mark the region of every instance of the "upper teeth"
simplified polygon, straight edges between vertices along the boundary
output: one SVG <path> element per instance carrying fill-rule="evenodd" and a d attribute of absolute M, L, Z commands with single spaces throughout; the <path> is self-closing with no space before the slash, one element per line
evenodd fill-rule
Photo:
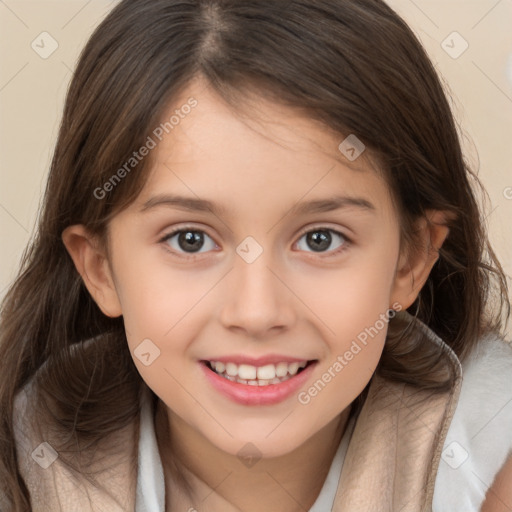
<path fill-rule="evenodd" d="M 289 363 L 283 362 L 276 364 L 266 364 L 268 365 L 258 367 L 246 364 L 237 365 L 237 364 L 230 362 L 225 363 L 221 362 L 210 361 L 211 366 L 217 373 L 221 374 L 225 372 L 228 376 L 235 377 L 246 380 L 271 380 L 277 377 L 284 377 L 288 375 L 292 376 L 296 374 L 300 368 L 305 368 L 307 361 Z"/>

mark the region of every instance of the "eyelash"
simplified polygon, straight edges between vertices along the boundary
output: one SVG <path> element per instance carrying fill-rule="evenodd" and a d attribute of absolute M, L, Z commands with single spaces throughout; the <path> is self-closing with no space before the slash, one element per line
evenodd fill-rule
<path fill-rule="evenodd" d="M 170 249 L 166 243 L 177 234 L 190 231 L 202 233 L 206 235 L 213 240 L 214 239 L 203 230 L 192 226 L 185 226 L 174 230 L 163 236 L 159 241 L 169 253 L 193 261 L 201 257 L 202 253 L 180 253 Z M 340 236 L 345 241 L 337 250 L 315 253 L 320 255 L 327 254 L 327 256 L 319 256 L 322 258 L 329 258 L 337 255 L 342 252 L 346 251 L 348 247 L 352 244 L 352 240 L 350 239 L 344 234 L 339 231 L 323 226 L 318 226 L 320 227 L 309 228 L 301 232 L 298 237 L 298 241 L 306 234 L 324 231 Z"/>

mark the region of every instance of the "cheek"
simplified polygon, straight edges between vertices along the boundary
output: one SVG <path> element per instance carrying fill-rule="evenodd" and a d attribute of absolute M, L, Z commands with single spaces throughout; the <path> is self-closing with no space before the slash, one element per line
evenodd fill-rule
<path fill-rule="evenodd" d="M 208 301 L 204 300 L 218 277 L 211 275 L 200 275 L 178 270 L 165 264 L 163 256 L 159 256 L 157 261 L 153 258 L 143 258 L 133 251 L 129 258 L 119 258 L 116 264 L 117 289 L 122 308 L 124 324 L 130 353 L 140 374 L 149 387 L 161 396 L 178 396 L 181 388 L 173 376 L 181 382 L 183 375 L 191 376 L 196 369 L 192 364 L 188 367 L 183 367 L 189 345 L 197 336 L 201 325 L 200 313 L 207 314 L 204 310 Z"/>
<path fill-rule="evenodd" d="M 306 408 L 308 417 L 316 418 L 313 422 L 312 431 L 319 429 L 327 422 L 333 419 L 359 396 L 371 378 L 378 364 L 384 347 L 389 321 L 385 294 L 367 295 L 374 290 L 371 286 L 360 286 L 358 295 L 351 293 L 338 299 L 335 307 L 330 305 L 323 316 L 330 329 L 323 333 L 328 347 L 326 358 L 320 362 L 316 372 L 316 377 L 309 387 L 302 390 L 298 397 L 299 403 Z"/>
<path fill-rule="evenodd" d="M 323 275 L 317 274 L 315 280 L 304 282 L 304 291 L 309 289 L 308 304 L 319 316 L 325 326 L 323 333 L 328 347 L 328 355 L 318 368 L 319 378 L 299 396 L 299 403 L 310 408 L 313 417 L 333 417 L 352 402 L 362 391 L 373 374 L 382 354 L 389 323 L 390 298 L 396 261 L 398 254 L 398 239 L 388 235 L 393 241 L 387 244 L 385 237 L 369 251 L 358 253 L 356 257 L 347 259 L 346 265 L 341 265 L 338 271 Z"/>
<path fill-rule="evenodd" d="M 140 339 L 147 337 L 165 340 L 171 330 L 185 319 L 187 315 L 208 292 L 214 282 L 211 276 L 202 275 L 199 271 L 193 274 L 189 271 L 172 268 L 170 264 L 166 264 L 164 250 L 160 251 L 149 251 L 144 255 L 140 255 L 135 252 L 130 258 L 121 258 L 117 263 L 117 281 L 116 285 L 121 305 L 126 329 L 133 343 Z"/>
<path fill-rule="evenodd" d="M 332 333 L 336 333 L 336 339 L 342 341 L 356 336 L 359 332 L 372 325 L 392 306 L 390 302 L 396 263 L 398 256 L 398 238 L 388 235 L 391 242 L 387 242 L 384 236 L 367 249 L 357 249 L 344 261 L 340 262 L 339 267 L 331 270 L 316 270 L 305 273 L 301 279 L 301 289 L 304 297 L 307 297 L 307 304 L 324 322 Z"/>

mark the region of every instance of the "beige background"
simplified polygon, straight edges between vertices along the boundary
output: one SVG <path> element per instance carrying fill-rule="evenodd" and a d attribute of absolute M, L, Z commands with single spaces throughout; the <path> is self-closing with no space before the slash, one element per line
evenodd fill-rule
<path fill-rule="evenodd" d="M 94 28 L 117 1 L 103 0 L 80 0 L 43 1 L 0 0 L 0 112 L 0 300 L 13 279 L 22 253 L 33 230 L 57 132 L 65 94 L 79 52 Z M 492 241 L 512 284 L 512 230 L 510 226 L 512 215 L 512 60 L 512 0 L 389 0 L 390 4 L 407 20 L 423 42 L 451 92 L 455 112 L 460 123 L 467 155 L 488 190 L 490 200 L 486 214 Z M 52 43 L 50 35 L 59 47 L 45 60 L 31 46 L 33 40 L 39 52 L 48 51 Z M 468 49 L 457 57 L 467 43 Z M 39 36 L 46 31 L 50 36 Z"/>

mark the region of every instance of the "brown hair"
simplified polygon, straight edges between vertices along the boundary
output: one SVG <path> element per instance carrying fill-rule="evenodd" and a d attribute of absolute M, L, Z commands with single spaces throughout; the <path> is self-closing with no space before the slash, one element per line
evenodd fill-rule
<path fill-rule="evenodd" d="M 241 107 L 250 91 L 303 111 L 343 135 L 354 134 L 377 156 L 400 211 L 403 241 L 413 243 L 413 223 L 429 209 L 451 211 L 450 233 L 425 286 L 409 311 L 423 321 L 463 360 L 486 332 L 500 332 L 510 313 L 505 276 L 487 240 L 484 223 L 473 189 L 479 182 L 464 160 L 454 120 L 439 78 L 418 39 L 397 14 L 381 0 L 122 0 L 94 32 L 82 53 L 70 86 L 36 233 L 23 255 L 19 274 L 4 299 L 1 310 L 0 360 L 4 366 L 0 375 L 0 490 L 13 511 L 30 511 L 30 496 L 17 467 L 13 427 L 13 401 L 17 392 L 32 379 L 36 382 L 38 423 L 52 422 L 62 434 L 62 446 L 79 448 L 82 441 L 91 449 L 105 436 L 133 422 L 139 415 L 139 393 L 143 383 L 128 351 L 122 318 L 106 318 L 91 298 L 60 238 L 66 226 L 82 223 L 104 242 L 109 220 L 138 196 L 152 162 L 146 158 L 102 200 L 95 199 L 94 190 L 109 180 L 158 125 L 167 105 L 197 76 L 201 74 L 228 103 Z M 437 390 L 447 386 L 434 375 L 438 353 L 423 354 L 424 345 L 418 342 L 405 349 L 403 318 L 399 315 L 390 322 L 388 340 L 377 370 L 390 378 Z M 86 341 L 101 337 L 101 344 Z"/>

